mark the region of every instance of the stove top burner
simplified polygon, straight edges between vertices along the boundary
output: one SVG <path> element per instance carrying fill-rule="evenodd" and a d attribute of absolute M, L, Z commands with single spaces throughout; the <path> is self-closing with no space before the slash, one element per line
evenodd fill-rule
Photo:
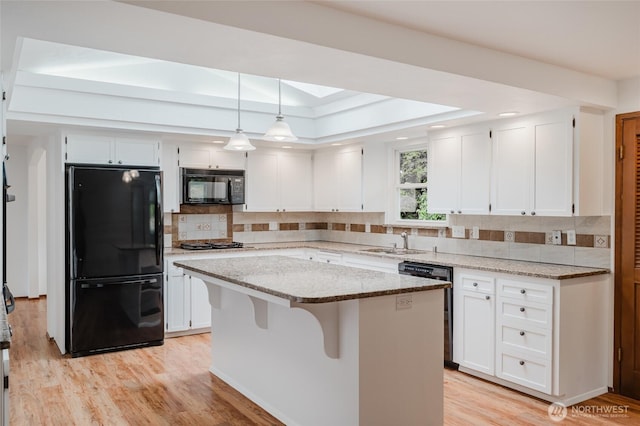
<path fill-rule="evenodd" d="M 199 250 L 218 249 L 241 248 L 243 247 L 243 243 L 239 242 L 225 242 L 203 243 L 194 242 L 192 243 L 183 243 L 179 246 L 183 249 L 190 250 Z"/>

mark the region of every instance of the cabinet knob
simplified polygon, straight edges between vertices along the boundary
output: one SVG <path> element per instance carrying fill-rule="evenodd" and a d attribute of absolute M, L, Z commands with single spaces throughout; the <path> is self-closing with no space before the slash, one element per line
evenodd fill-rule
<path fill-rule="evenodd" d="M 336 208 L 335 211 L 338 212 L 340 210 Z"/>
<path fill-rule="evenodd" d="M 521 215 L 526 215 L 526 212 L 525 211 L 521 211 Z"/>
<path fill-rule="evenodd" d="M 522 294 L 526 294 L 526 289 L 521 289 L 520 292 Z"/>
<path fill-rule="evenodd" d="M 122 160 L 120 160 L 119 159 L 118 164 L 122 164 Z"/>
<path fill-rule="evenodd" d="M 281 211 L 279 210 L 281 209 L 276 209 L 277 212 Z"/>
<path fill-rule="evenodd" d="M 328 263 L 330 263 L 330 260 L 328 259 L 325 261 Z"/>
<path fill-rule="evenodd" d="M 454 214 L 454 210 L 450 210 L 450 214 Z"/>
<path fill-rule="evenodd" d="M 111 164 L 114 162 L 112 160 L 108 160 L 108 163 Z"/>
<path fill-rule="evenodd" d="M 532 211 L 531 214 L 533 216 L 537 215 L 536 214 L 535 211 Z"/>
<path fill-rule="evenodd" d="M 525 332 L 523 331 L 521 331 L 519 332 L 520 336 L 524 336 L 525 334 Z"/>
<path fill-rule="evenodd" d="M 459 209 L 457 213 L 460 214 L 463 212 L 460 210 Z"/>
<path fill-rule="evenodd" d="M 519 360 L 519 365 L 521 365 L 521 366 L 525 365 L 525 361 L 521 360 L 520 362 Z"/>
<path fill-rule="evenodd" d="M 490 300 L 490 296 L 488 295 L 486 295 L 485 298 L 486 300 Z"/>
<path fill-rule="evenodd" d="M 520 312 L 525 312 L 525 308 L 524 307 L 520 307 L 519 311 L 520 309 Z"/>
<path fill-rule="evenodd" d="M 287 210 L 283 208 L 282 211 L 285 212 Z"/>
<path fill-rule="evenodd" d="M 474 287 L 477 287 L 478 285 L 477 281 L 476 283 L 475 281 L 473 284 Z"/>

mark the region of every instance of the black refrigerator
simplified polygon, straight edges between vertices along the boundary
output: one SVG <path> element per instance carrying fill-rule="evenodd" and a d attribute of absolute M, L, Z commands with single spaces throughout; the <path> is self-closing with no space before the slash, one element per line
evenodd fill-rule
<path fill-rule="evenodd" d="M 74 357 L 110 351 L 163 344 L 164 338 L 163 321 L 163 230 L 161 198 L 161 176 L 159 170 L 146 169 L 115 168 L 68 165 L 66 172 L 66 350 Z"/>

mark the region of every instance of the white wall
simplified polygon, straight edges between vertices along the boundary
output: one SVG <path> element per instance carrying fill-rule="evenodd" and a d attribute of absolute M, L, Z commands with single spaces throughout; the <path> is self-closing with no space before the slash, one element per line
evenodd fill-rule
<path fill-rule="evenodd" d="M 24 297 L 28 295 L 28 261 L 27 239 L 28 224 L 27 219 L 28 189 L 28 147 L 23 144 L 12 144 L 10 140 L 7 147 L 10 158 L 6 163 L 8 184 L 12 187 L 7 191 L 16 197 L 17 201 L 7 204 L 7 283 L 15 297 Z"/>
<path fill-rule="evenodd" d="M 617 114 L 629 112 L 640 111 L 640 76 L 637 76 L 626 80 L 619 81 L 617 85 L 618 89 L 618 101 Z"/>

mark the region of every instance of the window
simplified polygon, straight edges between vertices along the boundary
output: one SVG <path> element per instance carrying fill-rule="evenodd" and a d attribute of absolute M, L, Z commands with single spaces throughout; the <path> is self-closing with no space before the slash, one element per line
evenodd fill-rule
<path fill-rule="evenodd" d="M 427 180 L 427 160 L 428 156 L 426 148 L 414 149 L 410 150 L 402 150 L 396 151 L 396 164 L 395 171 L 397 210 L 396 219 L 403 221 L 426 221 L 437 222 L 446 221 L 446 214 L 429 214 L 428 207 Z"/>

